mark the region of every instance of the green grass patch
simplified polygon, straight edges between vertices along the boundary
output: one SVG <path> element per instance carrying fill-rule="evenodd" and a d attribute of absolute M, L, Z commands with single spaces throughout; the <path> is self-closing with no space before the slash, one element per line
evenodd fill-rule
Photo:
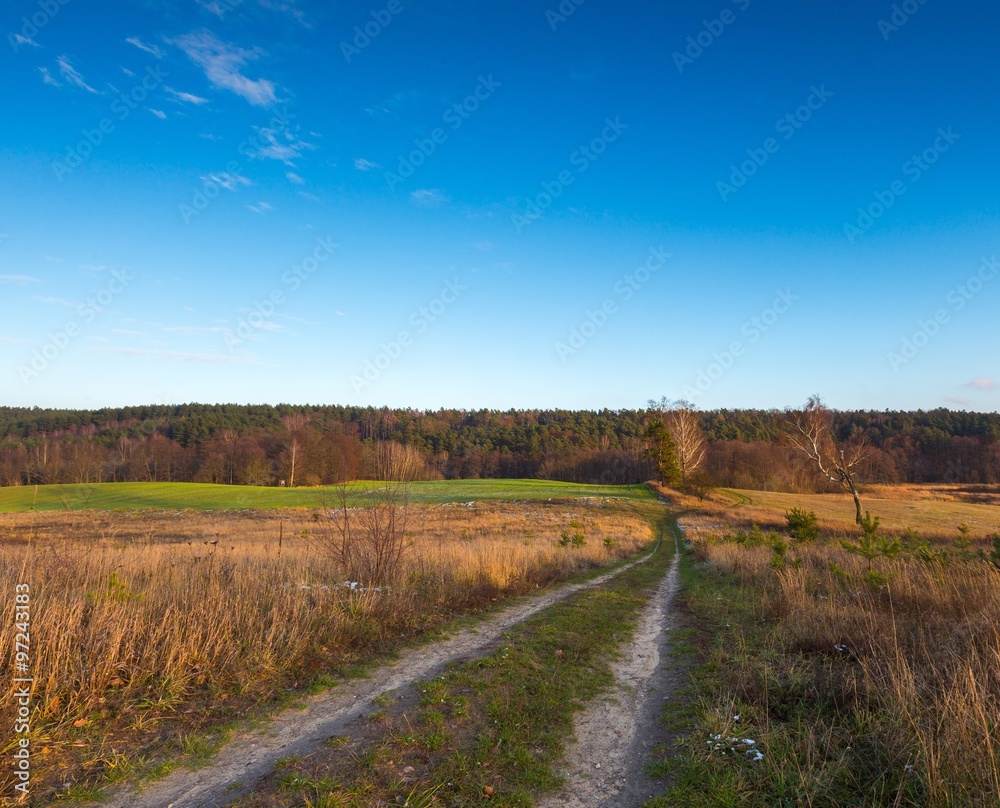
<path fill-rule="evenodd" d="M 291 488 L 238 486 L 192 483 L 102 483 L 88 484 L 0 487 L 0 513 L 63 510 L 127 510 L 148 509 L 171 510 L 270 510 L 288 508 L 316 508 L 339 503 L 340 487 Z M 427 504 L 435 504 L 482 500 L 526 500 L 575 499 L 586 497 L 614 497 L 635 500 L 652 500 L 656 497 L 646 485 L 590 485 L 541 480 L 489 480 L 430 481 L 414 482 L 411 488 L 411 502 Z M 366 504 L 371 483 L 356 482 L 348 485 L 349 503 L 353 506 Z"/>

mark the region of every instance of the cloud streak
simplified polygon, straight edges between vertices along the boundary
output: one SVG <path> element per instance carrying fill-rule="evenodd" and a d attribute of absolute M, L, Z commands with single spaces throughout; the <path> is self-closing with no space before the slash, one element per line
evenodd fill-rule
<path fill-rule="evenodd" d="M 166 85 L 163 89 L 177 101 L 185 103 L 190 103 L 196 105 L 202 105 L 208 103 L 208 99 L 196 95 L 191 93 L 176 90 Z"/>
<path fill-rule="evenodd" d="M 39 279 L 31 276 L 20 274 L 12 274 L 8 275 L 0 275 L 0 283 L 13 284 L 21 286 L 25 286 L 31 284 L 39 284 L 44 283 Z"/>
<path fill-rule="evenodd" d="M 171 42 L 177 46 L 198 66 L 202 69 L 210 83 L 217 88 L 227 90 L 241 96 L 252 105 L 266 107 L 276 103 L 275 84 L 265 79 L 250 79 L 241 72 L 250 61 L 257 59 L 261 54 L 260 49 L 248 50 L 223 42 L 210 31 L 204 29 L 183 36 Z"/>
<path fill-rule="evenodd" d="M 419 189 L 412 192 L 410 196 L 413 201 L 419 204 L 427 206 L 436 206 L 450 201 L 449 197 L 438 189 L 434 188 L 428 189 Z"/>
<path fill-rule="evenodd" d="M 94 94 L 100 94 L 99 91 L 90 86 L 71 63 L 68 56 L 63 55 L 56 60 L 60 73 L 67 83 Z"/>
<path fill-rule="evenodd" d="M 992 379 L 984 376 L 978 376 L 968 383 L 966 386 L 970 388 L 983 391 L 994 390 L 997 386 L 996 382 Z"/>
<path fill-rule="evenodd" d="M 152 55 L 158 59 L 163 59 L 166 55 L 166 51 L 155 45 L 151 45 L 144 42 L 137 37 L 130 37 L 125 40 L 126 42 L 143 51 Z"/>

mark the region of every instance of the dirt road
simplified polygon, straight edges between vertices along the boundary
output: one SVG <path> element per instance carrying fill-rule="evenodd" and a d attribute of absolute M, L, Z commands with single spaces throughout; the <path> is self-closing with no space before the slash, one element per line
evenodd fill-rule
<path fill-rule="evenodd" d="M 255 783 L 270 772 L 278 760 L 295 755 L 306 755 L 330 737 L 342 733 L 350 722 L 371 708 L 370 699 L 431 675 L 451 661 L 482 652 L 498 640 L 502 633 L 541 610 L 582 590 L 604 583 L 629 568 L 648 559 L 649 555 L 582 584 L 564 585 L 514 605 L 473 628 L 464 630 L 447 639 L 428 646 L 404 652 L 397 661 L 378 670 L 371 678 L 349 682 L 327 693 L 306 699 L 306 710 L 290 709 L 281 713 L 264 728 L 239 735 L 226 745 L 210 765 L 197 770 L 181 769 L 161 780 L 147 785 L 142 791 L 122 791 L 103 804 L 112 808 L 211 808 L 224 805 L 253 789 Z"/>
<path fill-rule="evenodd" d="M 666 646 L 673 623 L 671 604 L 678 585 L 679 550 L 667 575 L 645 608 L 632 644 L 613 665 L 616 683 L 615 689 L 589 706 L 575 721 L 575 741 L 568 750 L 562 772 L 568 782 L 562 792 L 539 802 L 539 808 L 581 808 L 592 806 L 638 807 L 653 794 L 652 784 L 645 772 L 650 752 L 665 734 L 658 720 L 664 698 L 676 685 L 677 672 L 666 664 Z"/>

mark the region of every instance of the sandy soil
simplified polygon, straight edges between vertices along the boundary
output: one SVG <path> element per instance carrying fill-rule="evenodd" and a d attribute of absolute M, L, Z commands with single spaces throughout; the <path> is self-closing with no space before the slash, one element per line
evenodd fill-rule
<path fill-rule="evenodd" d="M 575 741 L 568 750 L 562 772 L 567 781 L 563 791 L 539 802 L 540 808 L 580 808 L 598 805 L 628 808 L 640 805 L 653 794 L 653 786 L 644 770 L 650 751 L 667 737 L 658 719 L 664 699 L 675 687 L 677 674 L 668 664 L 666 647 L 673 621 L 670 607 L 678 585 L 678 551 L 667 575 L 645 608 L 632 644 L 613 665 L 616 682 L 614 690 L 594 703 L 576 718 L 574 729 Z"/>
<path fill-rule="evenodd" d="M 290 709 L 283 712 L 265 727 L 236 736 L 207 767 L 196 770 L 182 769 L 157 782 L 149 784 L 140 792 L 132 790 L 120 792 L 102 804 L 115 808 L 207 808 L 224 805 L 253 789 L 255 783 L 270 772 L 278 760 L 295 755 L 305 756 L 331 736 L 342 734 L 349 723 L 370 708 L 370 699 L 432 675 L 451 661 L 483 652 L 499 639 L 502 633 L 541 610 L 582 590 L 604 583 L 634 565 L 648 559 L 648 555 L 616 570 L 581 584 L 565 585 L 518 603 L 471 629 L 464 630 L 447 639 L 428 646 L 404 652 L 396 662 L 381 668 L 370 678 L 350 682 L 327 693 L 306 699 L 306 709 Z"/>

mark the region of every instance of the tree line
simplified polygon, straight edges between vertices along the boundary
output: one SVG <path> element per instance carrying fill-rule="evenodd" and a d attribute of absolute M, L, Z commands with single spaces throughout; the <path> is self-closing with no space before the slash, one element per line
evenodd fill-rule
<path fill-rule="evenodd" d="M 187 404 L 80 410 L 0 407 L 0 485 L 122 481 L 189 481 L 255 485 L 313 485 L 379 477 L 380 447 L 389 444 L 406 447 L 417 460 L 416 476 L 431 479 L 534 477 L 580 482 L 641 482 L 659 473 L 656 430 L 665 430 L 675 443 L 689 443 L 694 430 L 705 438 L 695 471 L 707 484 L 759 489 L 814 490 L 824 483 L 814 464 L 788 440 L 788 413 L 777 410 L 716 410 L 703 412 L 651 403 L 647 408 L 631 410 L 423 410 L 334 406 Z M 909 412 L 844 411 L 831 413 L 831 435 L 839 444 L 866 446 L 857 478 L 874 483 L 1000 483 L 1000 414 L 938 410 Z M 684 425 L 676 423 L 677 411 L 690 413 Z"/>

